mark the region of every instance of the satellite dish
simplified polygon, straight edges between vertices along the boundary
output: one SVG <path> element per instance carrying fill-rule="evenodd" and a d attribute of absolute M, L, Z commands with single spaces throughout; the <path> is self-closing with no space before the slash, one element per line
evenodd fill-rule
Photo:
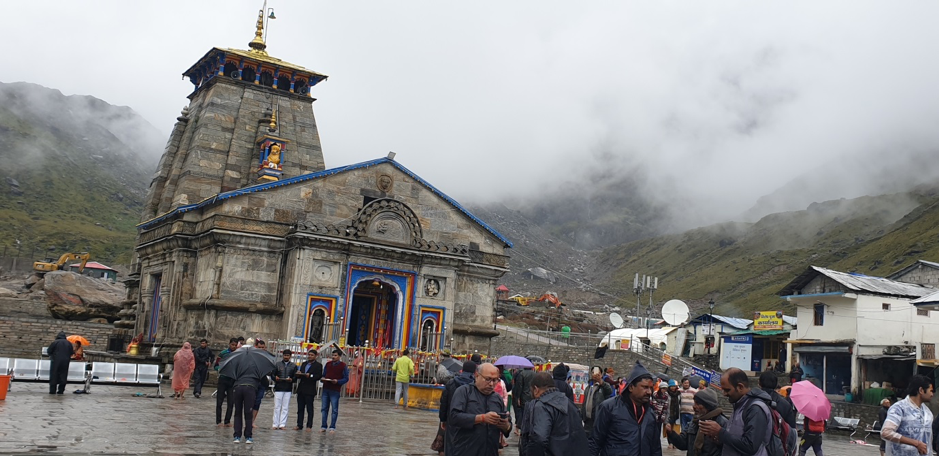
<path fill-rule="evenodd" d="M 609 317 L 610 321 L 615 328 L 619 329 L 623 327 L 624 320 L 623 319 L 618 313 L 611 313 Z"/>
<path fill-rule="evenodd" d="M 689 307 L 681 300 L 674 299 L 666 302 L 662 309 L 662 314 L 663 318 L 669 325 L 676 326 L 683 324 L 689 318 Z"/>

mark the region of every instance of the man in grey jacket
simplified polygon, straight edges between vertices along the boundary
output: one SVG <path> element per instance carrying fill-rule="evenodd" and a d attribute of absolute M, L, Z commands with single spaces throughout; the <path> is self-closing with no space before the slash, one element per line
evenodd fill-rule
<path fill-rule="evenodd" d="M 768 448 L 772 434 L 772 423 L 769 405 L 771 398 L 763 391 L 758 389 L 750 390 L 748 376 L 739 368 L 732 368 L 722 374 L 721 387 L 725 395 L 734 406 L 732 417 L 724 428 L 714 421 L 700 421 L 699 431 L 710 437 L 716 438 L 723 446 L 722 456 L 768 456 Z"/>

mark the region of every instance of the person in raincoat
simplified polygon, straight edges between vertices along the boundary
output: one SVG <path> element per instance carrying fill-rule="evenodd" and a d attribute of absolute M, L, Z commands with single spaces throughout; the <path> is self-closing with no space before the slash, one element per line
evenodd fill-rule
<path fill-rule="evenodd" d="M 552 369 L 553 380 L 558 391 L 559 391 L 563 394 L 573 403 L 574 399 L 573 389 L 567 381 L 569 371 L 569 367 L 562 363 L 560 363 Z"/>
<path fill-rule="evenodd" d="M 174 392 L 174 399 L 185 399 L 185 392 L 189 386 L 191 378 L 195 368 L 195 359 L 190 342 L 185 342 L 182 347 L 174 356 L 174 367 L 172 379 L 172 385 Z"/>
<path fill-rule="evenodd" d="M 67 340 L 67 334 L 63 331 L 57 335 L 56 340 L 48 346 L 47 351 L 51 361 L 49 383 L 49 394 L 63 394 L 66 386 L 70 360 L 73 353 L 73 344 Z"/>
<path fill-rule="evenodd" d="M 484 363 L 477 368 L 474 383 L 459 387 L 451 398 L 447 426 L 445 452 L 446 456 L 497 456 L 500 449 L 500 434 L 508 437 L 512 428 L 512 423 L 501 399 L 494 391 L 494 386 L 500 379 L 499 368 L 489 363 Z"/>
<path fill-rule="evenodd" d="M 621 395 L 608 399 L 602 403 L 595 417 L 595 424 L 589 444 L 589 455 L 594 456 L 662 456 L 660 428 L 650 404 L 652 395 L 653 377 L 638 361 L 626 379 L 626 387 Z"/>
<path fill-rule="evenodd" d="M 588 441 L 582 425 L 582 420 L 576 405 L 555 387 L 555 380 L 547 372 L 540 372 L 534 375 L 532 386 L 533 400 L 526 414 L 527 423 L 524 427 L 527 432 L 522 435 L 519 453 L 524 456 L 550 456 L 573 455 L 587 447 Z"/>
<path fill-rule="evenodd" d="M 440 456 L 444 454 L 445 439 L 446 435 L 447 422 L 450 409 L 450 400 L 453 396 L 456 390 L 461 386 L 474 383 L 477 365 L 471 361 L 465 361 L 462 366 L 462 370 L 455 376 L 449 380 L 441 394 L 439 405 L 438 417 L 440 421 L 437 436 L 432 444 L 431 449 L 439 452 Z"/>
<path fill-rule="evenodd" d="M 605 400 L 612 396 L 612 387 L 606 382 L 602 380 L 602 369 L 598 366 L 591 367 L 591 378 L 584 394 L 584 401 L 582 405 L 581 415 L 583 419 L 585 432 L 588 438 L 591 436 L 594 423 L 594 418 L 599 407 Z"/>
<path fill-rule="evenodd" d="M 694 397 L 694 417 L 688 428 L 680 433 L 676 432 L 673 427 L 667 427 L 668 442 L 680 450 L 686 451 L 686 456 L 721 456 L 723 449 L 722 445 L 714 439 L 708 438 L 702 433 L 698 433 L 698 425 L 700 420 L 711 420 L 723 427 L 727 425 L 727 419 L 719 405 L 719 399 L 715 390 L 704 389 L 697 392 Z"/>

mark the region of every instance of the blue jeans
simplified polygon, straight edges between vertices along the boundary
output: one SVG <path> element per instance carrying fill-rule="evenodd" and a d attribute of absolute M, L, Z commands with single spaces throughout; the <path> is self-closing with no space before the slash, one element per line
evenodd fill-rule
<path fill-rule="evenodd" d="M 334 391 L 323 389 L 322 392 L 322 406 L 321 410 L 322 422 L 322 429 L 327 429 L 327 421 L 328 411 L 331 404 L 332 411 L 332 415 L 329 429 L 335 429 L 338 416 L 339 401 L 340 395 L 340 391 Z"/>
<path fill-rule="evenodd" d="M 682 432 L 687 432 L 693 420 L 694 414 L 680 413 L 680 421 Z"/>

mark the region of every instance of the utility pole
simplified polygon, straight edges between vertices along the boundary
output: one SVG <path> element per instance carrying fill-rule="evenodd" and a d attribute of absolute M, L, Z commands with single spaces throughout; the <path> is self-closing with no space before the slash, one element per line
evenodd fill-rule
<path fill-rule="evenodd" d="M 653 305 L 653 296 L 654 292 L 657 288 L 657 282 L 658 278 L 656 277 L 646 276 L 646 288 L 649 292 L 649 300 L 650 304 L 647 312 L 646 329 L 646 339 L 649 339 L 650 321 L 652 313 Z M 651 339 L 650 344 L 651 346 Z"/>
<path fill-rule="evenodd" d="M 634 292 L 637 297 L 637 305 L 635 329 L 639 329 L 639 323 L 641 312 L 641 297 L 644 289 L 643 286 L 645 281 L 645 277 L 644 275 L 640 281 L 639 273 L 636 273 L 634 280 Z"/>

